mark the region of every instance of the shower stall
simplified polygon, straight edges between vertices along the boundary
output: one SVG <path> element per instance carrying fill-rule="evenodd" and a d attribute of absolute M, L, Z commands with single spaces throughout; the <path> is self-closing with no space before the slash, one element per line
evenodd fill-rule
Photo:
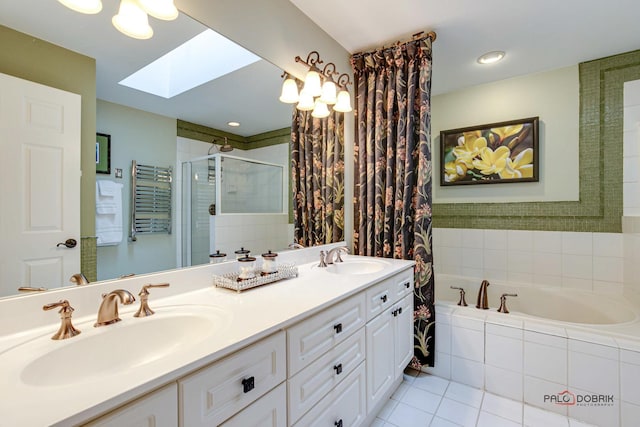
<path fill-rule="evenodd" d="M 235 251 L 243 247 L 258 255 L 269 250 L 276 251 L 286 247 L 289 241 L 288 232 L 288 202 L 284 196 L 286 192 L 284 177 L 284 166 L 233 156 L 223 153 L 211 155 L 190 160 L 182 163 L 182 266 L 188 266 L 201 264 L 209 262 L 209 254 L 218 250 L 227 254 L 227 259 L 233 259 Z"/>

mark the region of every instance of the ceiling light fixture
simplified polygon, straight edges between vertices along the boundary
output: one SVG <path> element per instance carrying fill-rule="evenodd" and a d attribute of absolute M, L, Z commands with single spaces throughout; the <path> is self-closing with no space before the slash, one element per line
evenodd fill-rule
<path fill-rule="evenodd" d="M 296 108 L 301 111 L 312 111 L 312 117 L 323 118 L 330 116 L 332 110 L 340 112 L 348 112 L 352 111 L 350 95 L 347 88 L 350 83 L 348 74 L 339 74 L 334 63 L 327 63 L 321 71 L 317 66 L 323 63 L 317 51 L 313 51 L 308 54 L 306 61 L 296 55 L 295 61 L 305 64 L 308 68 L 302 87 L 300 91 L 298 81 L 287 72 L 283 74 L 284 80 L 279 100 L 284 103 L 297 103 Z M 334 77 L 339 75 L 339 78 L 335 82 Z"/>
<path fill-rule="evenodd" d="M 485 64 L 492 64 L 497 62 L 503 59 L 505 55 L 505 51 L 491 51 L 480 56 L 477 60 L 477 62 L 484 65 Z"/>
<path fill-rule="evenodd" d="M 149 26 L 147 13 L 141 7 L 136 0 L 121 0 L 118 13 L 112 19 L 112 24 L 122 33 L 130 37 L 138 39 L 150 39 L 153 35 L 153 29 Z"/>
<path fill-rule="evenodd" d="M 234 127 L 239 127 L 240 125 L 240 123 L 235 121 L 230 121 L 226 124 L 229 126 Z"/>
<path fill-rule="evenodd" d="M 95 14 L 99 13 L 102 9 L 102 4 L 101 0 L 57 0 L 62 4 L 67 7 L 77 12 L 88 14 Z"/>

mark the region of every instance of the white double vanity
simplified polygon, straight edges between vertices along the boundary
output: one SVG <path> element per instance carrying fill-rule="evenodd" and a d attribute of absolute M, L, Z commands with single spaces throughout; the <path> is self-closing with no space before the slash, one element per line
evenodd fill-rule
<path fill-rule="evenodd" d="M 236 271 L 236 262 L 203 266 L 136 277 L 0 301 L 4 320 L 0 326 L 0 376 L 7 381 L 0 391 L 0 426 L 88 425 L 95 426 L 287 426 L 356 426 L 369 424 L 401 381 L 403 371 L 413 356 L 413 261 L 346 256 L 343 269 L 317 267 L 319 252 L 339 245 L 329 245 L 280 253 L 279 261 L 296 262 L 300 276 L 239 293 L 211 286 L 213 275 Z M 170 288 L 150 289 L 149 305 L 157 314 L 141 318 L 132 317 L 140 302 L 119 306 L 121 322 L 101 327 L 93 327 L 102 293 L 124 288 L 135 295 L 147 283 L 170 282 Z M 75 310 L 72 321 L 81 335 L 58 341 L 50 340 L 61 322 L 54 311 L 42 311 L 42 306 L 65 298 Z"/>

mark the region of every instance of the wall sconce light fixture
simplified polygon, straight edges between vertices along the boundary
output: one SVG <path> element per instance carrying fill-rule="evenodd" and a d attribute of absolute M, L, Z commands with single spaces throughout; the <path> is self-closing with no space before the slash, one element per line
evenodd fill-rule
<path fill-rule="evenodd" d="M 301 90 L 296 79 L 287 72 L 283 74 L 284 79 L 280 101 L 286 103 L 297 103 L 296 108 L 302 111 L 312 111 L 312 116 L 318 118 L 329 117 L 330 109 L 340 112 L 348 112 L 352 111 L 350 95 L 347 88 L 350 83 L 348 74 L 339 74 L 334 63 L 327 63 L 322 70 L 317 66 L 323 63 L 317 51 L 313 51 L 308 54 L 306 61 L 298 56 L 294 60 L 307 66 L 308 70 Z M 337 81 L 333 78 L 339 75 Z"/>
<path fill-rule="evenodd" d="M 153 36 L 153 30 L 148 22 L 148 15 L 164 20 L 173 20 L 177 18 L 179 13 L 172 0 L 121 0 L 118 12 L 112 19 L 112 23 L 114 27 L 127 36 L 138 39 L 147 39 Z M 71 9 L 78 12 L 88 14 L 94 14 L 99 13 L 102 9 L 102 4 L 101 0 L 57 0 L 62 4 Z"/>

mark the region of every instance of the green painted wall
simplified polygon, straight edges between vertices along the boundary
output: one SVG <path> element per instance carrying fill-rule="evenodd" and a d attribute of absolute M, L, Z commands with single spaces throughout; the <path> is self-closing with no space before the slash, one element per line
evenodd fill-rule
<path fill-rule="evenodd" d="M 640 78 L 640 50 L 583 63 L 579 67 L 580 91 L 580 133 L 579 148 L 580 200 L 575 202 L 479 203 L 433 204 L 433 226 L 443 228 L 468 228 L 600 232 L 620 232 L 623 209 L 622 187 L 623 135 L 623 83 Z"/>
<path fill-rule="evenodd" d="M 95 147 L 96 121 L 96 60 L 0 25 L 0 72 L 63 90 L 81 95 L 81 167 L 82 171 L 81 186 L 81 237 L 92 237 L 95 233 Z"/>

